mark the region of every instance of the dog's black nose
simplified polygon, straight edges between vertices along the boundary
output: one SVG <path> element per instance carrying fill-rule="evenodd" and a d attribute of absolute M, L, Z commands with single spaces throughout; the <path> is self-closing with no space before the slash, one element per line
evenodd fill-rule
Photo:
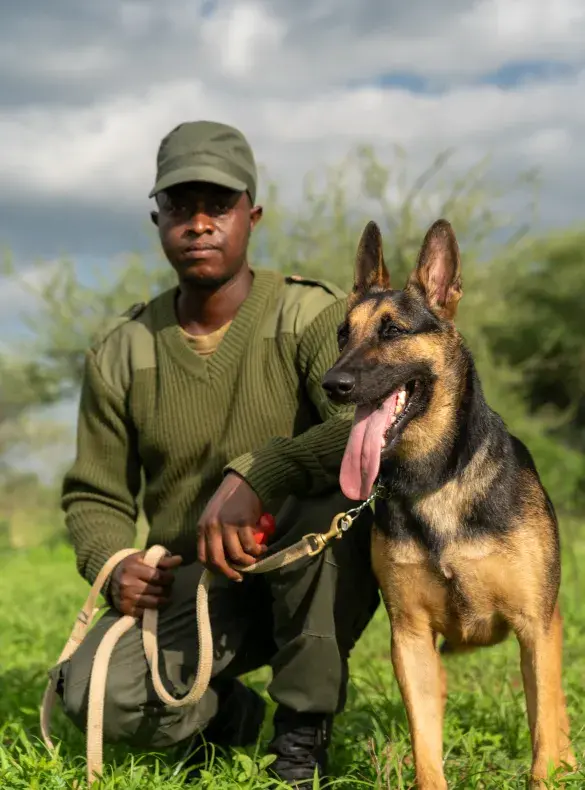
<path fill-rule="evenodd" d="M 329 397 L 345 398 L 349 396 L 356 386 L 355 377 L 350 373 L 341 371 L 337 372 L 332 371 L 328 371 L 323 378 L 322 385 Z"/>

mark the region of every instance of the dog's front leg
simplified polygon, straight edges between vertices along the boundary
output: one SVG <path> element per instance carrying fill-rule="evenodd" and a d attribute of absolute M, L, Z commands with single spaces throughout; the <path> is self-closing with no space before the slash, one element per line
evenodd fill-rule
<path fill-rule="evenodd" d="M 447 785 L 442 768 L 442 751 L 443 687 L 441 676 L 440 660 L 436 649 L 434 635 L 429 625 L 424 624 L 414 628 L 409 625 L 396 624 L 392 623 L 392 660 L 395 674 L 407 712 L 415 764 L 417 785 L 420 790 L 447 790 Z"/>
<path fill-rule="evenodd" d="M 568 720 L 561 680 L 562 650 L 562 623 L 557 603 L 551 622 L 544 628 L 542 621 L 537 621 L 532 628 L 523 627 L 518 634 L 521 648 L 522 670 L 532 742 L 533 758 L 531 773 L 533 786 L 540 787 L 551 769 L 558 768 L 562 759 L 574 765 L 574 758 L 570 748 Z"/>

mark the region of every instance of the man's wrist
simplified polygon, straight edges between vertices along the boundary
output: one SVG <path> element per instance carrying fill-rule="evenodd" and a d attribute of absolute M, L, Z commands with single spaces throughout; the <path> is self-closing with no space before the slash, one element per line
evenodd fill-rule
<path fill-rule="evenodd" d="M 302 486 L 303 475 L 297 464 L 293 463 L 273 446 L 280 439 L 273 440 L 269 445 L 252 452 L 241 455 L 224 468 L 224 474 L 234 473 L 244 480 L 256 494 L 265 508 L 269 502 L 292 494 L 296 494 Z"/>

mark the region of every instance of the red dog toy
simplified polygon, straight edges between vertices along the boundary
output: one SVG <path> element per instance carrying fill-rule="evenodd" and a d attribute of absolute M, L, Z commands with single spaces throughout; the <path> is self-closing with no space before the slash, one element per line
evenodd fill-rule
<path fill-rule="evenodd" d="M 255 531 L 255 539 L 257 544 L 260 545 L 266 544 L 267 539 L 271 537 L 275 532 L 276 524 L 274 517 L 268 513 L 263 513 L 258 522 L 257 528 Z"/>

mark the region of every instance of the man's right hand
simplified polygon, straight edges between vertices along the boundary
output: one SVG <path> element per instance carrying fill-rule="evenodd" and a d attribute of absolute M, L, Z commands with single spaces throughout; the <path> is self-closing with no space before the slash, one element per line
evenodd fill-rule
<path fill-rule="evenodd" d="M 173 571 L 182 563 L 182 558 L 176 555 L 162 558 L 155 569 L 147 565 L 142 561 L 146 552 L 142 551 L 131 555 L 120 562 L 113 571 L 111 586 L 111 596 L 114 607 L 123 614 L 137 617 L 141 617 L 145 609 L 159 609 L 170 601 L 171 590 L 174 579 Z"/>

